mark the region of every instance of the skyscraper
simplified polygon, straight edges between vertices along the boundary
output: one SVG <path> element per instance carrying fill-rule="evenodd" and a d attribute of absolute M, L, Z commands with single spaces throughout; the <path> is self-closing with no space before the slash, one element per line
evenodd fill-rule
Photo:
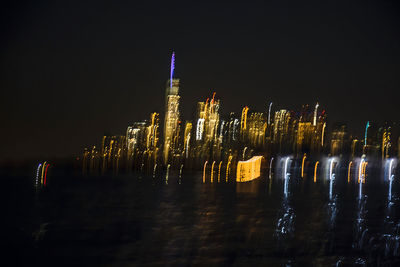
<path fill-rule="evenodd" d="M 177 153 L 179 142 L 179 125 L 180 121 L 179 102 L 180 98 L 179 93 L 179 79 L 173 79 L 174 69 L 175 53 L 173 53 L 171 60 L 171 67 L 170 78 L 167 83 L 166 90 L 165 118 L 164 123 L 164 138 L 163 157 L 164 165 L 171 161 L 170 156 Z"/>

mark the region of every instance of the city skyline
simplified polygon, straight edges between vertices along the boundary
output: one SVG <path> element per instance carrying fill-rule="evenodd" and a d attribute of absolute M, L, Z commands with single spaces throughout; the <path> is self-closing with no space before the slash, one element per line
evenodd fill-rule
<path fill-rule="evenodd" d="M 1 112 L 5 130 L 1 134 L 2 139 L 9 140 L 2 149 L 1 160 L 30 158 L 69 157 L 105 133 L 123 133 L 127 125 L 147 117 L 150 112 L 164 112 L 164 85 L 168 78 L 169 56 L 173 49 L 179 56 L 179 66 L 176 70 L 176 76 L 181 78 L 181 113 L 184 119 L 190 119 L 195 112 L 194 103 L 215 92 L 221 100 L 221 114 L 239 113 L 244 105 L 262 113 L 272 100 L 276 108 L 299 110 L 304 102 L 314 106 L 317 101 L 329 112 L 329 122 L 346 122 L 353 133 L 361 136 L 366 122 L 398 121 L 397 93 L 400 84 L 398 75 L 400 55 L 399 25 L 396 3 L 372 1 L 368 3 L 349 4 L 345 0 L 332 6 L 327 3 L 309 4 L 260 3 L 241 5 L 200 4 L 193 6 L 160 4 L 156 7 L 147 4 L 120 6 L 90 1 L 77 5 L 62 3 L 48 4 L 45 0 L 42 8 L 33 4 L 21 9 L 15 4 L 6 5 L 4 19 L 8 26 L 2 35 L 7 41 L 1 44 L 2 63 L 0 85 L 3 89 Z"/>
<path fill-rule="evenodd" d="M 400 2 L 395 0 L 271 1 L 158 1 L 51 0 L 21 1 L 5 2 L 0 9 L 0 159 L 0 170 L 4 199 L 1 239 L 5 266 L 100 266 L 176 266 L 400 266 Z"/>
<path fill-rule="evenodd" d="M 206 170 L 208 163 L 212 163 L 211 169 L 213 174 L 215 164 L 219 162 L 218 166 L 220 175 L 221 166 L 226 169 L 227 180 L 231 169 L 238 168 L 238 179 L 249 179 L 244 177 L 250 173 L 259 175 L 261 166 L 266 166 L 265 160 L 273 161 L 274 157 L 286 156 L 303 159 L 303 166 L 305 158 L 314 159 L 325 156 L 355 159 L 364 158 L 387 160 L 400 155 L 400 127 L 394 123 L 377 124 L 366 121 L 363 136 L 353 134 L 348 128 L 347 124 L 339 123 L 328 124 L 328 116 L 324 106 L 317 102 L 314 107 L 304 103 L 300 110 L 274 109 L 271 101 L 264 112 L 257 112 L 244 105 L 240 114 L 230 112 L 228 116 L 220 113 L 220 101 L 215 92 L 204 101 L 198 101 L 196 114 L 189 120 L 184 121 L 181 115 L 180 79 L 174 75 L 175 67 L 175 52 L 171 53 L 170 75 L 165 88 L 165 108 L 163 113 L 151 112 L 149 118 L 135 122 L 127 127 L 126 135 L 104 135 L 100 147 L 96 145 L 84 149 L 82 156 L 76 158 L 76 164 L 81 165 L 83 174 L 103 175 L 111 171 L 116 175 L 122 170 L 129 173 L 133 171 L 152 172 L 154 177 L 158 169 L 167 168 L 167 178 L 170 169 L 202 169 Z"/>

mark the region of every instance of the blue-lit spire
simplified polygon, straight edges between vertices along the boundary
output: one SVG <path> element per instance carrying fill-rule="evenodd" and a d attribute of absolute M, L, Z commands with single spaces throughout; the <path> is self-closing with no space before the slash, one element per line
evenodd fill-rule
<path fill-rule="evenodd" d="M 175 52 L 172 53 L 171 61 L 170 76 L 170 88 L 172 88 L 172 83 L 173 77 L 175 66 Z"/>
<path fill-rule="evenodd" d="M 370 124 L 369 121 L 368 121 L 366 125 L 365 132 L 364 144 L 366 147 L 367 143 L 367 132 Z"/>

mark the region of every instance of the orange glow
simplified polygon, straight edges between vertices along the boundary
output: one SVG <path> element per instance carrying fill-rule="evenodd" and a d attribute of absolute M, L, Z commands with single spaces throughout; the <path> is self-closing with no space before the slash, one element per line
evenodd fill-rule
<path fill-rule="evenodd" d="M 215 161 L 213 161 L 211 171 L 211 183 L 213 183 L 213 179 L 214 169 Z"/>
<path fill-rule="evenodd" d="M 218 184 L 220 181 L 220 173 L 222 162 L 221 160 L 219 164 L 218 175 Z"/>
<path fill-rule="evenodd" d="M 245 182 L 253 180 L 259 177 L 260 177 L 260 172 L 262 156 L 255 156 L 250 159 L 246 161 L 239 161 L 237 167 L 237 174 L 236 181 L 239 182 Z"/>
<path fill-rule="evenodd" d="M 366 179 L 365 175 L 366 169 L 368 162 L 363 161 L 362 163 L 361 161 L 361 166 L 358 168 L 360 168 L 359 173 L 358 179 L 358 183 L 363 182 L 361 183 L 365 183 L 365 177 Z"/>
<path fill-rule="evenodd" d="M 247 127 L 247 114 L 249 109 L 246 105 L 242 110 L 241 123 L 241 130 L 245 130 Z"/>
<path fill-rule="evenodd" d="M 42 167 L 41 179 L 41 183 L 42 185 L 44 181 L 44 177 L 45 167 L 47 163 L 46 161 L 45 161 Z"/>
<path fill-rule="evenodd" d="M 363 165 L 363 169 L 362 173 L 363 171 L 363 176 L 362 183 L 365 183 L 366 177 L 365 176 L 366 168 L 368 164 L 368 162 L 364 162 Z"/>
<path fill-rule="evenodd" d="M 350 182 L 351 174 L 351 167 L 353 163 L 354 162 L 350 161 L 348 169 L 348 184 Z"/>
<path fill-rule="evenodd" d="M 304 163 L 306 158 L 306 154 L 304 154 L 302 161 L 301 178 L 302 177 L 303 179 L 304 175 Z"/>
<path fill-rule="evenodd" d="M 226 182 L 228 182 L 228 178 L 230 170 L 229 168 L 231 163 L 231 161 L 233 157 L 230 155 L 228 159 L 228 162 L 226 170 Z"/>
<path fill-rule="evenodd" d="M 205 179 L 206 171 L 205 173 L 206 169 L 206 167 L 208 162 L 207 160 L 204 164 L 203 175 L 203 183 L 205 183 Z"/>
<path fill-rule="evenodd" d="M 321 146 L 325 145 L 324 144 L 324 133 L 326 125 L 326 123 L 323 124 L 323 125 L 321 137 Z"/>
<path fill-rule="evenodd" d="M 316 182 L 317 174 L 317 169 L 319 162 L 318 160 L 315 165 L 314 174 L 314 184 Z"/>

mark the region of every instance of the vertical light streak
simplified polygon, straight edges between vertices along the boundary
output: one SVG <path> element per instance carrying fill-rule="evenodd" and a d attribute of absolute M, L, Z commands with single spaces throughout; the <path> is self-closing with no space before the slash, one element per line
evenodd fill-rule
<path fill-rule="evenodd" d="M 363 167 L 362 176 L 363 180 L 362 178 L 362 183 L 365 183 L 366 177 L 365 178 L 366 174 L 366 168 L 368 164 L 368 162 L 364 162 Z"/>
<path fill-rule="evenodd" d="M 44 178 L 44 186 L 46 186 L 47 176 L 47 172 L 48 168 L 50 165 L 51 164 L 47 164 L 46 166 Z"/>
<path fill-rule="evenodd" d="M 155 178 L 156 170 L 157 166 L 157 162 L 154 166 L 153 171 L 153 178 Z"/>
<path fill-rule="evenodd" d="M 35 186 L 38 186 L 39 181 L 39 177 L 40 169 L 42 166 L 42 165 L 43 164 L 39 163 L 37 168 L 36 177 Z"/>
<path fill-rule="evenodd" d="M 247 148 L 246 146 L 243 150 L 242 157 L 244 161 L 245 159 L 245 153 L 247 149 Z"/>
<path fill-rule="evenodd" d="M 222 162 L 221 160 L 219 164 L 218 175 L 218 184 L 220 181 L 220 174 Z"/>
<path fill-rule="evenodd" d="M 306 154 L 304 154 L 302 161 L 302 162 L 301 177 L 304 178 L 304 163 L 306 158 Z"/>
<path fill-rule="evenodd" d="M 368 145 L 367 144 L 367 132 L 370 125 L 369 120 L 366 125 L 365 131 L 364 146 Z"/>
<path fill-rule="evenodd" d="M 273 156 L 270 161 L 269 168 L 269 179 L 273 178 L 272 177 L 272 163 L 274 159 Z"/>
<path fill-rule="evenodd" d="M 388 170 L 389 178 L 388 176 L 389 180 L 389 188 L 388 197 L 389 201 L 391 201 L 392 195 L 392 185 L 394 178 L 394 174 L 392 174 L 392 167 L 394 159 L 391 159 L 389 165 L 389 172 Z"/>
<path fill-rule="evenodd" d="M 241 123 L 241 128 L 242 132 L 244 130 L 246 130 L 247 126 L 247 114 L 249 109 L 246 105 L 242 110 Z"/>
<path fill-rule="evenodd" d="M 317 175 L 317 169 L 319 162 L 318 160 L 315 164 L 314 173 L 314 183 L 316 183 Z"/>
<path fill-rule="evenodd" d="M 41 185 L 43 185 L 44 173 L 46 164 L 48 163 L 45 161 L 42 167 L 41 178 Z"/>
<path fill-rule="evenodd" d="M 189 152 L 189 148 L 190 136 L 191 138 L 190 132 L 187 137 L 186 148 L 186 158 L 188 158 Z"/>
<path fill-rule="evenodd" d="M 284 175 L 286 179 L 287 169 L 289 159 L 289 157 L 287 157 L 285 161 L 284 174 Z"/>
<path fill-rule="evenodd" d="M 359 162 L 358 175 L 358 183 L 360 183 L 361 176 L 362 174 L 362 170 L 364 159 L 361 159 L 360 164 Z"/>
<path fill-rule="evenodd" d="M 211 183 L 213 183 L 213 179 L 214 169 L 215 161 L 213 161 L 211 169 Z"/>
<path fill-rule="evenodd" d="M 203 175 L 203 183 L 205 183 L 206 169 L 206 167 L 208 162 L 207 160 L 204 164 Z"/>
<path fill-rule="evenodd" d="M 335 179 L 335 175 L 334 173 L 330 179 L 330 183 L 329 194 L 329 199 L 332 200 L 333 194 L 333 184 Z"/>
<path fill-rule="evenodd" d="M 270 125 L 270 118 L 271 108 L 273 103 L 271 101 L 269 105 L 268 119 L 268 125 Z"/>
<path fill-rule="evenodd" d="M 287 172 L 289 159 L 291 158 L 287 157 L 285 161 L 284 176 L 284 194 L 286 198 L 288 195 L 288 183 L 290 178 L 290 174 L 288 173 Z"/>
<path fill-rule="evenodd" d="M 348 183 L 350 183 L 351 173 L 351 168 L 353 163 L 351 160 L 348 167 Z"/>
<path fill-rule="evenodd" d="M 232 162 L 228 162 L 226 172 L 226 182 L 228 182 L 228 178 L 230 170 L 229 168 L 231 163 Z"/>
<path fill-rule="evenodd" d="M 184 165 L 182 163 L 180 169 L 180 173 L 179 177 L 181 178 Z"/>
<path fill-rule="evenodd" d="M 326 125 L 326 121 L 323 125 L 321 137 L 321 145 L 323 148 L 324 144 L 324 133 Z"/>
<path fill-rule="evenodd" d="M 318 102 L 317 102 L 315 107 L 314 114 L 313 122 L 313 126 L 316 126 L 317 118 L 317 110 L 319 106 Z"/>
<path fill-rule="evenodd" d="M 362 184 L 364 184 L 366 179 L 365 180 L 365 175 L 366 167 L 368 163 L 367 163 L 363 158 L 360 163 L 359 170 L 359 176 L 358 180 L 359 186 L 359 199 L 361 199 L 362 195 Z"/>
<path fill-rule="evenodd" d="M 386 131 L 385 131 L 382 136 L 382 146 L 381 144 L 382 150 L 381 148 L 382 152 L 381 150 L 382 157 L 382 161 L 384 158 L 385 152 L 386 136 Z"/>
<path fill-rule="evenodd" d="M 170 166 L 172 165 L 168 164 L 167 167 L 166 180 L 165 181 L 167 185 L 168 183 L 169 174 Z"/>
<path fill-rule="evenodd" d="M 391 200 L 392 196 L 392 183 L 394 179 L 394 175 L 393 175 L 389 177 L 389 190 L 388 197 L 389 201 Z"/>
<path fill-rule="evenodd" d="M 332 179 L 333 169 L 334 159 L 332 159 L 334 158 L 330 159 L 330 163 L 329 176 L 330 181 Z"/>
<path fill-rule="evenodd" d="M 199 118 L 197 122 L 196 135 L 196 140 L 202 140 L 204 125 L 204 123 L 205 119 L 203 118 Z"/>
<path fill-rule="evenodd" d="M 172 90 L 172 83 L 173 77 L 175 66 L 175 52 L 173 52 L 172 55 L 171 60 L 170 75 L 170 87 Z"/>
<path fill-rule="evenodd" d="M 231 161 L 233 157 L 230 155 L 228 159 L 228 162 L 226 170 L 226 182 L 228 182 L 228 178 L 230 170 L 230 167 L 229 169 L 231 162 Z"/>
<path fill-rule="evenodd" d="M 389 174 L 388 177 L 390 179 L 392 175 L 392 167 L 394 159 L 391 159 L 389 164 L 389 168 L 388 173 Z"/>

